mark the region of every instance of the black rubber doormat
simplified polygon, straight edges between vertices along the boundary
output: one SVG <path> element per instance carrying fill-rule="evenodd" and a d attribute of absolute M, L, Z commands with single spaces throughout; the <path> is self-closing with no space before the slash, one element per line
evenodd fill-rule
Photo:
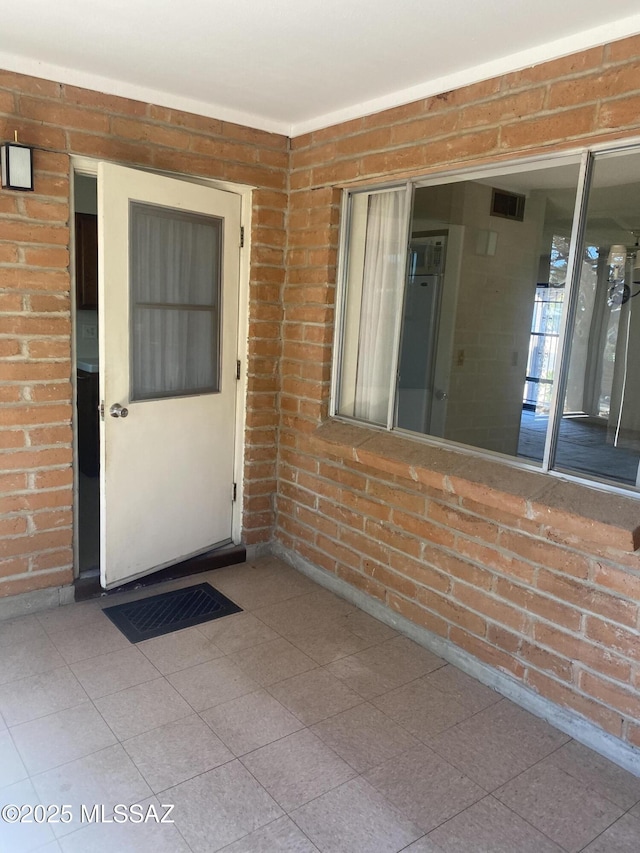
<path fill-rule="evenodd" d="M 242 611 L 241 608 L 207 583 L 202 583 L 131 602 L 104 608 L 104 612 L 126 637 L 133 643 L 156 637 Z"/>

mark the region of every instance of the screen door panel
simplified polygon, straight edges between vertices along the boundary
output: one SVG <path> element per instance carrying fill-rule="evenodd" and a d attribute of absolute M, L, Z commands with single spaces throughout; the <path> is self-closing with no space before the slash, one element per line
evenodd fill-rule
<path fill-rule="evenodd" d="M 130 208 L 131 371 L 131 400 L 144 400 L 218 392 L 220 388 L 220 299 L 222 224 L 220 219 L 132 201 Z"/>

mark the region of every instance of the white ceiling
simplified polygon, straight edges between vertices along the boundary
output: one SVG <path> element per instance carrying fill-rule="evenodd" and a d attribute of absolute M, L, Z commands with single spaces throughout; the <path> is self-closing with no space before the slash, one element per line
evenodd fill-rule
<path fill-rule="evenodd" d="M 639 0 L 427 0 L 152 0 L 24 0 L 3 4 L 0 28 L 0 67 L 237 122 L 293 136 L 593 46 L 640 32 Z"/>

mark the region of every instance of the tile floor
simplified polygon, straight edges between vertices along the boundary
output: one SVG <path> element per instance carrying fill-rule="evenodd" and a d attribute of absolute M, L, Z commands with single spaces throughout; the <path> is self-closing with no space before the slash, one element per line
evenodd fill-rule
<path fill-rule="evenodd" d="M 132 646 L 101 612 L 105 600 L 76 604 L 0 624 L 0 805 L 67 806 L 72 822 L 15 824 L 0 821 L 0 851 L 58 853 L 210 853 L 279 853 L 443 853 L 637 853 L 640 849 L 640 780 L 609 762 L 271 557 L 197 576 L 196 582 L 208 580 L 245 609 L 243 613 Z M 116 597 L 143 597 L 192 582 L 188 580 Z M 141 822 L 117 823 L 116 804 L 138 807 L 128 814 Z M 94 804 L 104 806 L 104 822 L 87 822 Z M 169 823 L 158 823 L 166 803 L 174 806 Z"/>

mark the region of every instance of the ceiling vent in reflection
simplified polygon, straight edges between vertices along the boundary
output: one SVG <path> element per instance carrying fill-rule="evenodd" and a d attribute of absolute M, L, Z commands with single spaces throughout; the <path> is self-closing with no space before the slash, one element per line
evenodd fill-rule
<path fill-rule="evenodd" d="M 494 188 L 492 191 L 492 197 L 490 215 L 518 221 L 523 221 L 524 218 L 525 196 L 511 192 Z"/>

